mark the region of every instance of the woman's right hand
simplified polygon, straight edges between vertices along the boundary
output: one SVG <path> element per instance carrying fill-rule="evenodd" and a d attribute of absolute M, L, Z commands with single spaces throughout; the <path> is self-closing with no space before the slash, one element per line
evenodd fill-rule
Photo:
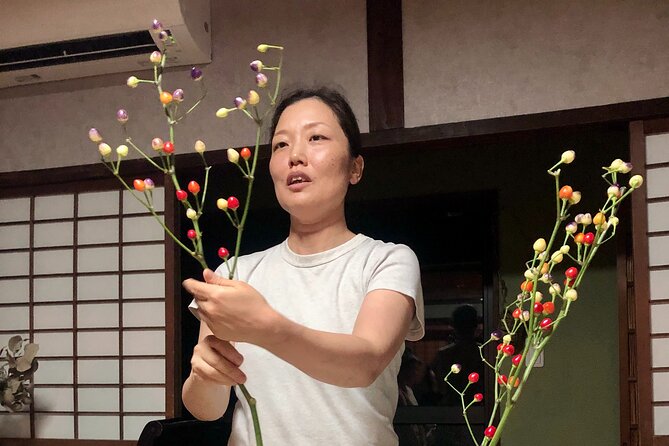
<path fill-rule="evenodd" d="M 243 384 L 246 380 L 246 376 L 239 368 L 243 361 L 243 357 L 230 342 L 218 339 L 213 334 L 209 334 L 201 339 L 195 347 L 193 353 L 191 360 L 191 375 L 195 379 L 227 386 L 233 386 L 239 384 Z"/>

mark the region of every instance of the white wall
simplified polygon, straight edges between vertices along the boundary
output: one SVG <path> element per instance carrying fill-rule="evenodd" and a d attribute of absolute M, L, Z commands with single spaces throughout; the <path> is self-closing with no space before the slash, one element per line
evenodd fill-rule
<path fill-rule="evenodd" d="M 403 2 L 403 20 L 406 127 L 551 111 L 669 96 L 669 53 L 665 50 L 669 35 L 669 2 L 641 0 L 412 0 Z"/>
<path fill-rule="evenodd" d="M 406 126 L 410 127 L 557 110 L 669 96 L 669 52 L 664 50 L 669 39 L 669 2 L 638 0 L 505 0 L 404 0 L 403 19 Z M 213 118 L 213 112 L 252 85 L 252 77 L 246 63 L 260 55 L 254 49 L 258 42 L 279 42 L 286 46 L 285 85 L 328 83 L 338 85 L 349 96 L 363 131 L 368 131 L 366 29 L 366 10 L 364 0 L 260 1 L 213 0 L 212 5 L 213 62 L 205 69 L 210 95 L 177 135 L 177 144 L 188 151 L 195 138 L 203 138 L 211 148 L 251 144 L 253 128 L 237 116 L 225 122 Z M 100 128 L 106 136 L 119 135 L 113 115 L 118 107 L 126 107 L 131 115 L 130 129 L 136 141 L 149 141 L 152 136 L 164 136 L 165 126 L 157 101 L 153 101 L 151 88 L 128 89 L 124 84 L 127 73 L 0 90 L 0 172 L 97 163 L 97 154 L 85 135 L 91 125 Z M 169 88 L 183 87 L 191 98 L 195 94 L 185 69 L 178 69 L 168 81 Z"/>
<path fill-rule="evenodd" d="M 282 0 L 280 6 L 270 1 L 251 2 L 231 0 L 213 0 L 212 5 L 212 63 L 204 69 L 209 92 L 205 101 L 177 133 L 177 150 L 191 150 L 194 139 L 201 138 L 211 147 L 223 148 L 253 143 L 255 134 L 251 123 L 239 116 L 233 116 L 223 121 L 215 118 L 214 113 L 221 106 L 231 107 L 233 98 L 246 92 L 255 85 L 248 63 L 254 59 L 266 57 L 255 50 L 258 43 L 265 42 L 285 45 L 284 74 L 285 86 L 332 84 L 340 87 L 349 98 L 358 117 L 363 131 L 368 131 L 367 84 L 366 21 L 365 3 L 359 0 L 327 1 Z M 87 138 L 88 127 L 97 127 L 107 139 L 115 135 L 114 144 L 121 144 L 121 134 L 115 119 L 117 108 L 126 108 L 131 116 L 129 127 L 133 140 L 148 143 L 153 136 L 166 137 L 167 129 L 159 101 L 153 100 L 156 92 L 146 84 L 132 90 L 124 85 L 129 74 L 110 75 L 0 90 L 0 172 L 14 171 L 95 163 L 99 161 L 96 147 Z M 187 69 L 176 69 L 174 73 L 166 76 L 168 89 L 183 88 L 192 99 L 197 93 L 190 80 Z"/>

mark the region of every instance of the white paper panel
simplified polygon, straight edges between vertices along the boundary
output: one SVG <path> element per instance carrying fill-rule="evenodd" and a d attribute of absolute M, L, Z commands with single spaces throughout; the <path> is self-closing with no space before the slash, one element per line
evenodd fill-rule
<path fill-rule="evenodd" d="M 34 334 L 34 339 L 37 344 L 39 344 L 39 350 L 38 357 L 61 356 L 73 356 L 73 334 L 70 332 L 39 332 Z"/>
<path fill-rule="evenodd" d="M 124 388 L 123 392 L 124 410 L 128 412 L 164 412 L 165 408 L 165 388 Z"/>
<path fill-rule="evenodd" d="M 39 411 L 73 411 L 74 407 L 73 388 L 44 388 L 38 387 L 34 389 L 35 395 L 35 408 Z"/>
<path fill-rule="evenodd" d="M 57 195 L 55 196 L 40 196 L 35 198 L 35 220 L 65 218 L 74 218 L 74 199 L 73 195 Z"/>
<path fill-rule="evenodd" d="M 669 435 L 669 407 L 665 406 L 662 406 L 653 408 L 654 424 L 654 435 L 660 435 L 664 436 Z"/>
<path fill-rule="evenodd" d="M 163 327 L 165 323 L 165 306 L 164 302 L 132 302 L 132 303 L 123 303 L 123 327 Z"/>
<path fill-rule="evenodd" d="M 119 359 L 101 360 L 78 360 L 78 384 L 119 384 Z"/>
<path fill-rule="evenodd" d="M 30 227 L 26 223 L 21 225 L 0 226 L 0 249 L 7 249 L 30 248 Z"/>
<path fill-rule="evenodd" d="M 669 236 L 648 236 L 649 250 L 649 266 L 669 265 Z"/>
<path fill-rule="evenodd" d="M 149 211 L 140 203 L 134 198 L 130 192 L 124 190 L 123 195 L 123 213 L 125 214 L 148 213 Z M 164 211 L 164 188 L 158 187 L 153 190 L 153 199 L 154 209 L 158 212 Z M 144 199 L 143 194 L 137 194 L 140 198 Z"/>
<path fill-rule="evenodd" d="M 79 217 L 95 216 L 100 215 L 116 215 L 119 211 L 119 191 L 106 191 L 104 192 L 82 193 L 78 195 L 78 213 Z"/>
<path fill-rule="evenodd" d="M 77 241 L 79 245 L 97 244 L 106 243 L 117 243 L 119 236 L 119 223 L 118 219 L 101 219 L 99 220 L 85 220 L 79 221 L 77 229 L 78 235 Z"/>
<path fill-rule="evenodd" d="M 57 223 L 36 223 L 34 226 L 34 246 L 37 247 L 62 246 L 71 246 L 73 243 L 73 236 L 74 226 L 73 222 L 59 222 Z"/>
<path fill-rule="evenodd" d="M 77 348 L 78 350 L 78 356 L 119 356 L 119 331 L 105 331 L 103 332 L 78 332 L 78 339 Z"/>
<path fill-rule="evenodd" d="M 646 136 L 646 163 L 651 164 L 669 162 L 669 133 L 663 133 L 665 134 L 652 135 Z"/>
<path fill-rule="evenodd" d="M 39 278 L 34 280 L 34 301 L 38 302 L 55 301 L 73 301 L 73 277 L 54 277 L 52 278 Z"/>
<path fill-rule="evenodd" d="M 27 330 L 30 328 L 29 313 L 29 309 L 28 304 L 24 306 L 13 306 L 3 307 L 0 311 L 0 326 L 4 330 Z"/>
<path fill-rule="evenodd" d="M 669 333 L 669 304 L 659 304 L 657 305 L 651 305 L 651 333 L 655 334 L 662 333 Z"/>
<path fill-rule="evenodd" d="M 3 411 L 0 414 L 0 438 L 30 438 L 30 415 L 21 413 L 11 413 Z"/>
<path fill-rule="evenodd" d="M 80 303 L 77 307 L 78 314 L 77 319 L 79 328 L 95 328 L 118 327 L 119 317 L 119 313 L 118 304 L 87 304 Z"/>
<path fill-rule="evenodd" d="M 73 252 L 71 248 L 66 250 L 58 250 L 38 251 L 34 252 L 34 272 L 36 275 L 43 274 L 66 273 L 73 273 Z"/>
<path fill-rule="evenodd" d="M 163 229 L 153 216 L 145 216 L 143 217 L 127 217 L 123 219 L 123 242 L 149 241 L 163 241 L 165 238 L 165 234 Z"/>
<path fill-rule="evenodd" d="M 36 305 L 34 308 L 34 328 L 39 329 L 68 328 L 73 328 L 73 305 Z"/>
<path fill-rule="evenodd" d="M 7 222 L 24 221 L 26 222 L 30 220 L 30 198 L 19 198 L 17 199 L 12 199 L 0 200 L 0 222 Z"/>
<path fill-rule="evenodd" d="M 71 415 L 61 415 L 35 414 L 35 420 L 36 438 L 46 438 L 69 439 L 74 439 L 74 417 Z"/>
<path fill-rule="evenodd" d="M 39 363 L 39 373 L 34 373 L 34 379 L 36 384 L 73 384 L 73 360 L 50 360 L 42 359 Z"/>
<path fill-rule="evenodd" d="M 0 280 L 0 298 L 3 303 L 16 303 L 29 302 L 29 279 L 8 279 L 6 280 Z"/>
<path fill-rule="evenodd" d="M 161 273 L 139 274 L 127 274 L 123 275 L 123 297 L 132 299 L 137 298 L 165 298 L 165 278 L 164 273 L 160 272 Z"/>
<path fill-rule="evenodd" d="M 78 418 L 79 428 L 79 439 L 120 440 L 120 417 L 116 416 L 101 416 L 81 416 Z"/>
<path fill-rule="evenodd" d="M 157 244 L 155 245 L 131 246 L 123 246 L 123 270 L 134 270 L 155 269 L 164 270 L 164 244 Z"/>
<path fill-rule="evenodd" d="M 653 402 L 669 402 L 669 372 L 652 372 L 653 388 Z"/>
<path fill-rule="evenodd" d="M 115 412 L 119 411 L 119 388 L 84 388 L 82 389 L 78 389 L 78 402 L 79 410 L 85 412 Z"/>
<path fill-rule="evenodd" d="M 650 232 L 661 231 L 665 231 L 669 230 L 669 202 L 659 202 L 655 203 L 648 203 L 648 229 Z"/>
<path fill-rule="evenodd" d="M 29 253 L 25 252 L 16 252 L 12 253 L 0 253 L 0 277 L 26 276 L 30 273 L 29 266 Z"/>
<path fill-rule="evenodd" d="M 660 168 L 648 169 L 646 174 L 647 192 L 647 198 L 653 198 L 669 196 L 669 167 Z"/>
<path fill-rule="evenodd" d="M 665 270 L 650 271 L 650 299 L 664 299 L 669 298 L 669 269 Z"/>
<path fill-rule="evenodd" d="M 129 440 L 136 441 L 139 437 L 143 429 L 149 422 L 155 420 L 159 420 L 165 416 L 159 416 L 153 415 L 151 416 L 126 416 L 123 418 L 124 428 L 124 440 Z"/>
<path fill-rule="evenodd" d="M 135 355 L 165 355 L 165 330 L 154 330 L 150 331 L 146 331 L 125 331 L 123 334 L 123 354 L 128 356 Z"/>
<path fill-rule="evenodd" d="M 123 374 L 125 383 L 136 384 L 165 384 L 165 359 L 131 359 L 123 361 Z"/>
<path fill-rule="evenodd" d="M 118 247 L 104 247 L 102 248 L 80 248 L 78 251 L 77 267 L 79 272 L 118 271 Z"/>
<path fill-rule="evenodd" d="M 77 279 L 78 287 L 77 291 L 78 293 L 77 297 L 79 301 L 90 300 L 115 299 L 119 299 L 119 293 L 118 284 L 119 280 L 118 275 L 105 275 L 103 276 L 79 276 Z"/>
<path fill-rule="evenodd" d="M 661 367 L 669 367 L 669 339 L 664 338 L 651 339 L 652 357 L 652 367 L 656 368 Z"/>

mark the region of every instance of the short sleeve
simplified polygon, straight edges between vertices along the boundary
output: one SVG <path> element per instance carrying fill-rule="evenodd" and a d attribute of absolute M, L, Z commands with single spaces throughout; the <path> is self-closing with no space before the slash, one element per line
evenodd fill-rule
<path fill-rule="evenodd" d="M 424 309 L 419 262 L 414 252 L 406 245 L 385 244 L 382 248 L 377 249 L 370 257 L 372 268 L 367 287 L 367 293 L 379 289 L 386 289 L 396 291 L 412 298 L 415 302 L 415 314 L 408 333 L 406 339 L 410 341 L 417 341 L 425 335 L 424 320 Z"/>

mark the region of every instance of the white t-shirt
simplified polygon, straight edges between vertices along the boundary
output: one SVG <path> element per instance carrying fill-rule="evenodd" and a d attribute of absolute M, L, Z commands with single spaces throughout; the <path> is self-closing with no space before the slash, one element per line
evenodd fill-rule
<path fill-rule="evenodd" d="M 346 243 L 327 251 L 310 255 L 299 255 L 291 251 L 286 241 L 267 250 L 239 258 L 236 276 L 256 288 L 274 309 L 292 321 L 313 329 L 338 333 L 351 334 L 364 297 L 372 290 L 387 289 L 399 292 L 415 300 L 416 311 L 406 340 L 419 340 L 424 334 L 424 312 L 418 260 L 408 246 L 381 242 L 359 234 Z M 256 399 L 263 441 L 266 446 L 338 445 L 349 446 L 390 446 L 399 444 L 392 425 L 398 398 L 397 376 L 404 347 L 400 348 L 388 366 L 370 386 L 365 388 L 343 388 L 318 381 L 267 351 L 252 344 L 237 343 L 236 347 L 245 358 L 241 368 L 247 376 L 246 388 Z M 241 392 L 236 389 L 238 400 L 234 410 L 232 432 L 228 446 L 255 446 L 255 440 L 250 410 Z M 227 269 L 223 264 L 216 272 L 227 278 Z M 191 310 L 197 315 L 197 306 L 191 302 Z"/>

